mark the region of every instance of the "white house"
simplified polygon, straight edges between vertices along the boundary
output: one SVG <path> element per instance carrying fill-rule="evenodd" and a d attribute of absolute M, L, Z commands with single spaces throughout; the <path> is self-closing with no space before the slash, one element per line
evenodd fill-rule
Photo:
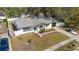
<path fill-rule="evenodd" d="M 36 18 L 26 17 L 22 17 L 13 21 L 13 27 L 15 31 L 14 34 L 15 32 L 15 36 L 16 36 L 26 33 L 33 32 L 37 33 L 38 32 L 42 29 L 43 29 L 47 30 L 52 28 L 52 27 L 56 26 L 57 21 L 55 19 L 51 18 Z"/>

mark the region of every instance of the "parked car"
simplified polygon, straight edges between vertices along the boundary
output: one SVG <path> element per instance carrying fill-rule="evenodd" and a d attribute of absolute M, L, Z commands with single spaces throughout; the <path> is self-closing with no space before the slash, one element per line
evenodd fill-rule
<path fill-rule="evenodd" d="M 69 28 L 64 31 L 66 31 L 76 35 L 78 33 L 74 30 L 76 29 L 70 28 Z"/>
<path fill-rule="evenodd" d="M 72 31 L 71 32 L 71 33 L 76 35 L 78 33 L 74 31 L 74 30 Z"/>

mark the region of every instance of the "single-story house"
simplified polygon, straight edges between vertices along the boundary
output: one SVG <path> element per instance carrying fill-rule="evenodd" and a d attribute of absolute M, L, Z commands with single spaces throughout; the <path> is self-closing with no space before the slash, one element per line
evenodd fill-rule
<path fill-rule="evenodd" d="M 28 17 L 24 17 L 14 20 L 12 24 L 15 32 L 14 31 L 15 35 L 16 36 L 26 33 L 33 32 L 37 33 L 38 32 L 42 29 L 49 30 L 47 29 L 51 29 L 51 28 L 56 26 L 57 21 L 55 19 L 51 18 L 37 18 L 39 19 L 35 18 Z"/>

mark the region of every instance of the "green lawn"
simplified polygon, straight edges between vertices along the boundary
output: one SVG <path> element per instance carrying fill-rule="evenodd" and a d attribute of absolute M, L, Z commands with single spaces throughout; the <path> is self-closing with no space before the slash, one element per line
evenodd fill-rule
<path fill-rule="evenodd" d="M 7 29 L 7 20 L 5 18 L 3 21 L 4 31 Z"/>
<path fill-rule="evenodd" d="M 48 48 L 51 47 L 51 46 L 56 44 L 67 39 L 69 39 L 69 37 L 65 36 L 65 35 L 58 32 L 54 32 L 56 33 L 52 33 L 42 36 L 44 37 L 39 37 L 37 34 L 33 33 L 32 33 L 21 35 L 12 39 L 11 38 L 12 48 L 14 50 L 20 50 L 24 51 L 26 50 L 29 51 L 27 50 L 31 51 L 29 50 L 38 51 L 43 50 Z M 27 45 L 28 41 L 29 43 L 30 42 L 30 45 Z M 30 41 L 29 41 L 29 40 L 30 40 Z"/>
<path fill-rule="evenodd" d="M 75 40 L 74 40 L 69 43 L 65 45 L 64 46 L 57 49 L 55 50 L 58 51 L 71 51 L 78 47 L 79 46 L 79 42 L 78 42 Z"/>
<path fill-rule="evenodd" d="M 10 25 L 8 25 L 11 30 L 11 31 L 15 32 L 14 31 L 12 24 L 12 21 L 8 21 L 8 24 Z"/>

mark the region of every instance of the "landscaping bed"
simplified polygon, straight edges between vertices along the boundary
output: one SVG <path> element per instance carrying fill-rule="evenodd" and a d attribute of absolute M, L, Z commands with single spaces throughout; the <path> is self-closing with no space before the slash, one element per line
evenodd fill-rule
<path fill-rule="evenodd" d="M 51 33 L 43 36 L 44 37 L 39 37 L 38 35 L 34 33 L 30 33 L 22 35 L 16 37 L 11 39 L 12 49 L 15 51 L 39 51 L 44 50 L 58 43 L 67 39 L 69 39 L 69 37 L 65 36 L 65 35 L 58 32 L 53 32 L 55 33 Z"/>
<path fill-rule="evenodd" d="M 78 42 L 75 40 L 74 40 L 69 43 L 55 50 L 56 51 L 71 51 L 78 47 L 79 46 L 79 42 Z"/>
<path fill-rule="evenodd" d="M 47 30 L 43 29 L 40 30 L 39 33 L 44 33 L 52 31 L 54 31 L 56 30 L 52 28 L 52 29 Z"/>

